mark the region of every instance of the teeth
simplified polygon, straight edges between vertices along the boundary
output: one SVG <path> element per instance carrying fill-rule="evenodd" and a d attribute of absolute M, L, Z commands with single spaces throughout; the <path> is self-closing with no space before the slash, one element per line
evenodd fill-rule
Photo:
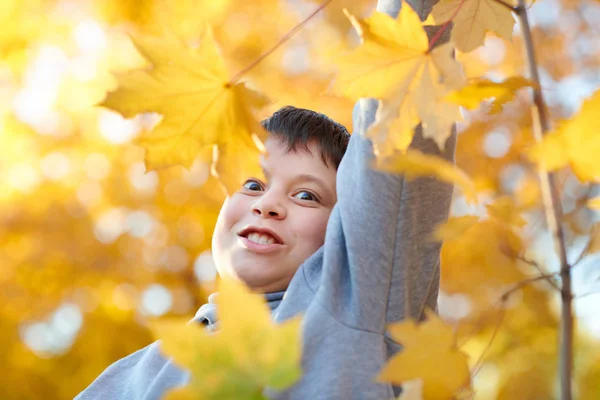
<path fill-rule="evenodd" d="M 267 234 L 262 234 L 254 232 L 249 234 L 247 237 L 250 241 L 260 244 L 271 244 L 275 243 L 275 239 L 271 236 Z"/>

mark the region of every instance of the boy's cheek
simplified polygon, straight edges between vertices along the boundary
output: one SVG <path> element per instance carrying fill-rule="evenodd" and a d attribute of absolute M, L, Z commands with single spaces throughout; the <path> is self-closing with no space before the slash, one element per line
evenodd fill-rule
<path fill-rule="evenodd" d="M 234 194 L 226 199 L 222 206 L 213 232 L 212 243 L 212 248 L 215 255 L 222 253 L 232 246 L 237 238 L 235 236 L 235 231 L 236 227 L 244 217 L 244 211 L 246 207 L 239 195 Z"/>

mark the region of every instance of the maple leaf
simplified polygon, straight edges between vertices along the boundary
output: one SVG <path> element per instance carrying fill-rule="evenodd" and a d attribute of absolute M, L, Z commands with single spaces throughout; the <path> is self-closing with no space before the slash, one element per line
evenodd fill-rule
<path fill-rule="evenodd" d="M 491 104 L 490 113 L 495 114 L 502 111 L 502 105 L 515 98 L 517 90 L 527 87 L 534 87 L 535 83 L 523 77 L 517 76 L 509 78 L 502 82 L 496 82 L 483 78 L 472 79 L 469 84 L 458 90 L 450 93 L 446 96 L 447 101 L 460 105 L 471 110 L 476 109 L 480 106 L 481 102 L 489 98 L 495 98 Z"/>
<path fill-rule="evenodd" d="M 260 174 L 259 156 L 263 150 L 261 140 L 265 138 L 265 133 L 253 114 L 255 110 L 265 105 L 267 101 L 262 95 L 249 89 L 242 83 L 230 84 L 224 62 L 219 54 L 210 29 L 206 29 L 198 49 L 189 48 L 173 34 L 166 33 L 160 37 L 136 37 L 133 41 L 137 49 L 150 63 L 152 67 L 142 70 L 136 70 L 119 77 L 119 87 L 117 91 L 109 93 L 102 106 L 118 111 L 129 118 L 143 112 L 156 112 L 164 117 L 155 128 L 145 133 L 135 142 L 146 149 L 145 160 L 147 170 L 179 165 L 190 167 L 196 157 L 204 155 L 205 161 L 213 161 L 213 171 L 229 193 L 238 189 L 244 177 Z M 217 147 L 218 156 L 213 158 L 211 149 Z M 230 165 L 231 160 L 237 161 Z"/>
<path fill-rule="evenodd" d="M 592 97 L 584 101 L 582 108 L 572 119 L 562 122 L 554 132 L 544 136 L 543 140 L 531 148 L 527 154 L 532 160 L 543 163 L 544 168 L 553 171 L 569 165 L 580 181 L 585 182 L 600 182 L 600 160 L 598 156 L 600 152 L 600 137 L 597 133 L 597 116 L 600 109 L 600 91 L 596 91 Z"/>
<path fill-rule="evenodd" d="M 589 242 L 586 248 L 585 254 L 594 254 L 598 252 L 600 252 L 600 223 L 596 223 L 593 227 L 590 236 Z"/>
<path fill-rule="evenodd" d="M 376 12 L 365 20 L 359 20 L 348 14 L 349 18 L 363 39 L 363 43 L 357 48 L 339 59 L 339 72 L 332 88 L 333 92 L 355 100 L 365 97 L 373 97 L 381 100 L 374 124 L 370 127 L 366 135 L 374 143 L 376 152 L 381 156 L 391 155 L 394 150 L 405 151 L 408 147 L 414 134 L 414 128 L 421 122 L 424 137 L 433 138 L 441 149 L 450 134 L 453 123 L 460 118 L 459 107 L 443 100 L 449 89 L 456 89 L 462 85 L 463 79 L 459 64 L 452 57 L 452 48 L 448 45 L 441 45 L 431 51 L 427 35 L 417 14 L 408 4 L 404 3 L 396 19 L 382 13 Z"/>
<path fill-rule="evenodd" d="M 599 210 L 600 210 L 600 196 L 598 197 L 593 198 L 589 200 L 588 199 L 587 205 L 590 209 Z"/>
<path fill-rule="evenodd" d="M 467 215 L 463 216 L 457 217 L 452 217 L 447 220 L 447 222 L 436 227 L 436 229 L 433 235 L 433 238 L 440 241 L 445 240 L 451 240 L 459 238 L 462 235 L 470 228 L 479 221 L 479 217 L 472 215 Z"/>
<path fill-rule="evenodd" d="M 397 384 L 416 379 L 421 379 L 423 399 L 427 400 L 432 399 L 440 400 L 445 399 L 451 399 L 458 390 L 469 386 L 469 371 L 466 355 L 457 349 L 452 328 L 442 322 L 440 318 L 432 312 L 427 312 L 427 320 L 417 325 L 414 320 L 406 320 L 402 322 L 388 325 L 388 330 L 393 339 L 403 346 L 403 350 L 390 359 L 377 377 L 377 381 Z"/>
<path fill-rule="evenodd" d="M 493 0 L 440 0 L 433 8 L 431 13 L 436 23 L 441 24 L 446 22 L 452 19 L 453 25 L 451 39 L 455 44 L 457 49 L 463 52 L 469 52 L 480 46 L 484 43 L 486 32 L 491 31 L 495 33 L 502 38 L 510 41 L 515 21 L 512 12 L 504 6 Z"/>
<path fill-rule="evenodd" d="M 470 178 L 461 170 L 453 164 L 437 156 L 423 153 L 418 150 L 409 150 L 404 153 L 397 153 L 391 156 L 384 158 L 375 158 L 374 168 L 384 171 L 395 173 L 404 173 L 408 179 L 423 176 L 432 176 L 445 182 L 456 184 L 470 201 L 476 201 L 477 197 L 474 185 Z"/>
<path fill-rule="evenodd" d="M 396 400 L 423 400 L 422 389 L 423 383 L 421 379 L 416 379 L 409 381 L 405 382 L 402 386 L 402 391 L 401 395 Z"/>
<path fill-rule="evenodd" d="M 265 386 L 278 390 L 285 389 L 297 381 L 301 375 L 300 361 L 301 351 L 300 328 L 300 317 L 295 317 L 280 325 L 272 321 L 269 309 L 265 303 L 262 295 L 252 293 L 244 284 L 228 279 L 222 279 L 219 284 L 219 292 L 216 300 L 218 317 L 218 331 L 210 332 L 198 324 L 188 324 L 171 321 L 158 322 L 153 325 L 153 331 L 161 340 L 161 349 L 168 355 L 173 357 L 175 363 L 191 372 L 192 377 L 189 386 L 176 389 L 169 393 L 167 398 L 223 399 L 228 398 L 262 399 L 262 391 Z"/>
<path fill-rule="evenodd" d="M 487 211 L 491 218 L 495 218 L 508 224 L 518 228 L 522 228 L 526 225 L 526 221 L 522 216 L 524 209 L 516 205 L 514 201 L 508 196 L 502 196 L 495 201 L 494 203 L 486 205 Z"/>

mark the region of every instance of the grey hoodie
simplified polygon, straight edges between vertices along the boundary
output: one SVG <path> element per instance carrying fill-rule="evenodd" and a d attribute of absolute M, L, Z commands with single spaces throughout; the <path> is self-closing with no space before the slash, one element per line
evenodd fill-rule
<path fill-rule="evenodd" d="M 302 379 L 285 392 L 264 391 L 270 398 L 299 400 L 320 399 L 358 399 L 388 400 L 398 392 L 389 384 L 372 381 L 385 364 L 401 347 L 386 334 L 386 324 L 408 318 L 423 319 L 425 308 L 436 309 L 439 284 L 439 255 L 441 244 L 429 240 L 434 227 L 447 219 L 453 187 L 429 177 L 408 181 L 403 176 L 381 173 L 368 168 L 373 156 L 372 144 L 362 136 L 374 119 L 378 102 L 365 99 L 358 102 L 354 112 L 354 133 L 338 171 L 337 180 L 338 201 L 329 218 L 324 245 L 300 266 L 281 300 L 281 294 L 266 294 L 275 321 L 280 322 L 303 313 L 302 333 L 303 337 Z M 78 396 L 78 400 L 105 399 L 159 399 L 167 389 L 188 383 L 189 376 L 160 354 L 157 342 L 112 365 Z M 411 147 L 430 154 L 440 154 L 433 140 L 425 140 L 418 129 Z M 204 305 L 195 320 L 210 324 L 214 323 L 214 305 Z M 455 137 L 453 133 L 443 157 L 453 160 Z"/>

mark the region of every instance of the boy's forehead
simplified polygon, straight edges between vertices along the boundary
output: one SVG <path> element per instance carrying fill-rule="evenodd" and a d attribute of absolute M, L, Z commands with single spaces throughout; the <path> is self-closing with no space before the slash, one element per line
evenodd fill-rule
<path fill-rule="evenodd" d="M 289 173 L 293 175 L 301 175 L 309 172 L 323 177 L 331 175 L 335 178 L 336 170 L 332 168 L 324 162 L 321 156 L 317 143 L 308 143 L 307 148 L 301 145 L 297 146 L 295 149 L 289 150 L 287 142 L 278 137 L 270 136 L 265 143 L 265 152 L 261 157 L 260 163 L 262 168 L 266 174 L 271 175 L 271 170 L 275 169 L 279 170 L 284 169 Z"/>
<path fill-rule="evenodd" d="M 299 156 L 303 158 L 313 158 L 317 161 L 321 160 L 319 147 L 317 143 L 310 142 L 305 145 L 303 144 L 299 144 L 291 148 L 285 138 L 272 135 L 265 141 L 265 151 L 263 155 L 261 155 L 261 164 L 265 161 L 269 161 L 269 159 L 287 159 Z"/>

